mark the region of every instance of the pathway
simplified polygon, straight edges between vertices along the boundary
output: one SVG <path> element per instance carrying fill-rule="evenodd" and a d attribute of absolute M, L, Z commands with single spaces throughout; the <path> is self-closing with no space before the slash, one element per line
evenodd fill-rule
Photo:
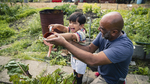
<path fill-rule="evenodd" d="M 51 73 L 52 72 L 58 68 L 60 68 L 64 71 L 68 73 L 72 73 L 72 68 L 70 66 L 66 66 L 62 67 L 58 65 L 53 66 L 49 66 L 51 65 L 45 62 L 36 61 L 30 60 L 16 60 L 21 62 L 27 64 L 29 64 L 29 71 L 32 76 L 32 77 L 36 78 L 35 77 L 45 70 L 45 74 Z M 146 82 L 149 80 L 149 77 L 147 76 L 138 75 L 128 74 L 127 77 L 127 84 L 150 84 L 150 83 Z M 85 82 L 85 84 L 89 84 L 95 77 L 94 74 L 95 73 L 90 70 L 87 70 L 86 73 L 83 78 L 83 82 Z M 9 76 L 7 74 L 7 70 L 5 69 L 1 72 L 0 73 L 0 82 L 9 82 Z M 0 65 L 4 65 L 9 62 L 12 58 L 10 57 L 0 56 Z"/>

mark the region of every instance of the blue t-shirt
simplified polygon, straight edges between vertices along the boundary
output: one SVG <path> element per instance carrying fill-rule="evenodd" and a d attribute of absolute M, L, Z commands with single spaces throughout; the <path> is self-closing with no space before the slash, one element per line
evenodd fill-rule
<path fill-rule="evenodd" d="M 123 35 L 112 41 L 110 41 L 106 39 L 102 38 L 102 36 L 101 31 L 93 42 L 93 44 L 99 47 L 99 51 L 103 51 L 108 58 L 112 63 L 111 64 L 98 66 L 98 71 L 103 78 L 105 79 L 108 84 L 116 84 L 120 77 L 121 78 L 126 78 L 126 76 L 128 72 L 128 67 L 132 58 L 133 50 L 133 45 L 129 38 L 127 37 L 125 32 L 123 31 L 122 30 L 123 34 Z"/>

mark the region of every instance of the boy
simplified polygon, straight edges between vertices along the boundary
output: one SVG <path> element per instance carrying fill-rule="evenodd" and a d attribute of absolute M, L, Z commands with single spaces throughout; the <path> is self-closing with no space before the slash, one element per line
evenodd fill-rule
<path fill-rule="evenodd" d="M 69 27 L 66 27 L 60 24 L 52 24 L 48 26 L 50 27 L 48 27 L 50 31 L 50 32 L 54 32 L 55 28 L 56 29 L 63 32 L 66 32 L 64 33 L 59 34 L 64 37 L 67 40 L 72 40 L 81 44 L 83 44 L 85 42 L 86 38 L 85 32 L 84 25 L 86 21 L 86 17 L 81 13 L 77 12 L 74 12 L 73 15 L 72 13 L 68 19 L 69 21 Z M 71 58 L 71 65 L 73 69 L 74 74 L 76 75 L 77 83 L 78 84 L 82 84 L 83 73 L 84 75 L 86 68 L 87 65 L 81 61 L 76 58 L 72 55 Z M 50 35 L 52 36 L 47 37 L 47 39 L 50 39 L 55 37 L 55 35 Z"/>

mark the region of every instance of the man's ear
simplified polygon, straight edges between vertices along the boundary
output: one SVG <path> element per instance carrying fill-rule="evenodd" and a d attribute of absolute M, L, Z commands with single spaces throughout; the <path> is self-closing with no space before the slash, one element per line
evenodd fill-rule
<path fill-rule="evenodd" d="M 113 30 L 112 32 L 112 36 L 116 36 L 116 35 L 118 32 L 118 30 Z"/>

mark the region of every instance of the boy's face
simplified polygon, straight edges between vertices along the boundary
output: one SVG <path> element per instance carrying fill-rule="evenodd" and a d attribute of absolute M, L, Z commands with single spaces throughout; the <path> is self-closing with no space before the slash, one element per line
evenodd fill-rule
<path fill-rule="evenodd" d="M 76 21 L 76 22 L 69 21 L 69 26 L 72 33 L 74 33 L 81 29 L 81 27 L 80 23 Z"/>

